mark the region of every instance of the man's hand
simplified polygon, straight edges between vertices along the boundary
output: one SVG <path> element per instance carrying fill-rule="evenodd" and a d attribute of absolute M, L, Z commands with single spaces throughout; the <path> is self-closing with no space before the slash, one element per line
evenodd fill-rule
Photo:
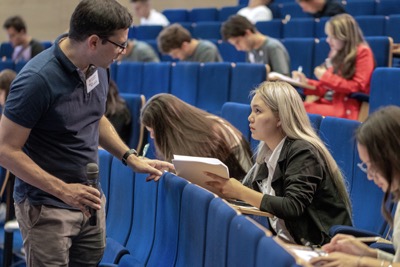
<path fill-rule="evenodd" d="M 164 161 L 147 159 L 148 158 L 140 158 L 135 156 L 131 156 L 129 157 L 128 158 L 128 166 L 132 168 L 135 172 L 145 173 L 149 173 L 149 176 L 145 179 L 148 181 L 152 180 L 157 181 L 158 181 L 164 171 L 168 171 L 175 170 L 173 165 L 170 163 Z"/>
<path fill-rule="evenodd" d="M 82 184 L 75 183 L 77 184 L 66 184 L 63 186 L 61 194 L 57 196 L 64 202 L 72 207 L 80 209 L 87 217 L 90 217 L 90 214 L 87 208 L 89 207 L 97 210 L 101 210 L 101 204 L 100 193 L 98 189 Z"/>

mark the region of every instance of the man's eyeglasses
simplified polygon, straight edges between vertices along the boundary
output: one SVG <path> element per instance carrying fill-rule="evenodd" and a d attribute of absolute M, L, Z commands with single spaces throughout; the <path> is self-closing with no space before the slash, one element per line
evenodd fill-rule
<path fill-rule="evenodd" d="M 376 175 L 376 170 L 372 169 L 373 168 L 368 168 L 366 163 L 364 162 L 359 162 L 361 163 L 357 163 L 357 165 L 360 169 L 363 172 L 368 175 L 372 178 Z"/>
<path fill-rule="evenodd" d="M 126 48 L 128 44 L 128 42 L 127 41 L 122 44 L 119 44 L 115 42 L 108 39 L 103 39 L 106 41 L 118 47 L 119 49 L 118 53 L 122 53 Z"/>

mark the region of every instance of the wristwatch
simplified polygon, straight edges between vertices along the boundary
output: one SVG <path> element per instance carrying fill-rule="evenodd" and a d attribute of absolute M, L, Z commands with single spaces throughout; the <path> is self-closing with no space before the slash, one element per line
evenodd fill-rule
<path fill-rule="evenodd" d="M 124 165 L 126 166 L 127 164 L 127 160 L 130 155 L 135 154 L 133 155 L 138 156 L 138 154 L 136 150 L 135 149 L 131 149 L 129 150 L 123 155 L 121 160 Z"/>

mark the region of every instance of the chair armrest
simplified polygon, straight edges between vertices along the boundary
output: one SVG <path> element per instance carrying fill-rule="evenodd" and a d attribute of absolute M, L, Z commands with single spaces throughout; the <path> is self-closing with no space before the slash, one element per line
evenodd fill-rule
<path fill-rule="evenodd" d="M 339 233 L 352 235 L 356 237 L 373 237 L 380 236 L 380 235 L 371 231 L 361 229 L 350 226 L 342 225 L 335 225 L 331 227 L 329 233 L 331 237 Z"/>
<path fill-rule="evenodd" d="M 118 264 L 119 261 L 123 255 L 128 254 L 129 254 L 129 251 L 121 244 L 112 238 L 107 238 L 106 241 L 106 246 L 103 257 L 101 261 L 101 266 L 113 266 L 108 264 Z"/>
<path fill-rule="evenodd" d="M 369 95 L 364 93 L 353 93 L 349 95 L 349 98 L 358 100 L 362 102 L 366 102 L 369 103 Z"/>

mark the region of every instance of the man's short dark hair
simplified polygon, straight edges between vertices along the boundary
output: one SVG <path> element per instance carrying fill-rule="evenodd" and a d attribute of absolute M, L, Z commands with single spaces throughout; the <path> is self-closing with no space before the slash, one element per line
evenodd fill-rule
<path fill-rule="evenodd" d="M 18 32 L 22 32 L 22 31 L 26 32 L 27 30 L 25 22 L 20 16 L 13 16 L 9 18 L 4 22 L 3 27 L 5 29 L 13 28 Z"/>
<path fill-rule="evenodd" d="M 256 29 L 254 25 L 246 18 L 240 15 L 232 15 L 222 24 L 221 29 L 221 34 L 223 38 L 225 41 L 232 37 L 238 37 L 243 36 L 246 34 L 246 30 L 249 30 L 254 33 L 256 32 Z"/>
<path fill-rule="evenodd" d="M 102 39 L 106 39 L 113 35 L 116 30 L 127 29 L 132 25 L 132 17 L 128 10 L 115 0 L 82 0 L 78 5 L 71 16 L 69 34 L 69 38 L 78 41 L 82 41 L 93 34 L 97 35 Z"/>
<path fill-rule="evenodd" d="M 190 42 L 192 38 L 190 32 L 182 26 L 179 24 L 175 23 L 163 29 L 158 36 L 157 40 L 158 46 L 159 49 L 161 53 L 168 53 L 173 49 L 181 48 L 181 47 L 184 42 Z"/>

